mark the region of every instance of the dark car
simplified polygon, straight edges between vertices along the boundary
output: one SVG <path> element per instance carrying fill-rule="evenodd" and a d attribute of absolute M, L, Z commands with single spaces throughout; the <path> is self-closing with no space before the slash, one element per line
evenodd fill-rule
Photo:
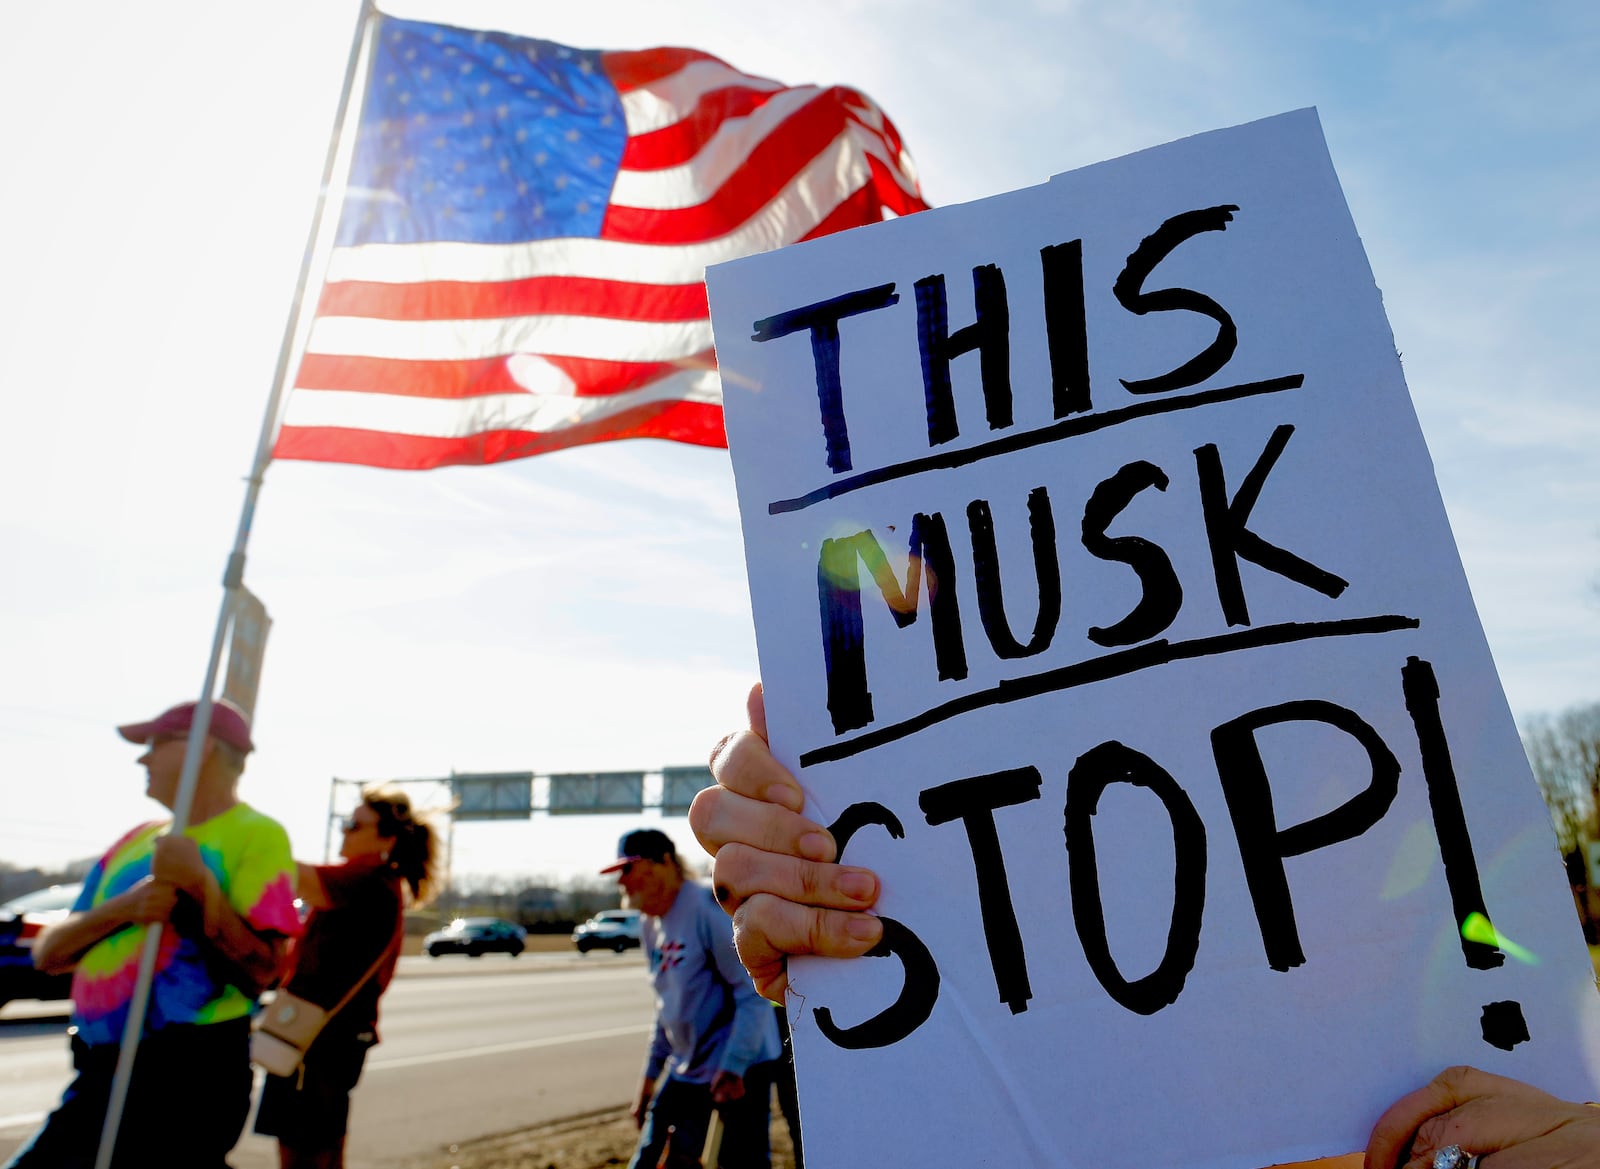
<path fill-rule="evenodd" d="M 486 953 L 497 952 L 507 953 L 514 957 L 520 955 L 525 947 L 525 931 L 522 927 L 500 919 L 484 917 L 457 918 L 443 929 L 429 934 L 424 938 L 423 951 L 433 957 L 454 953 L 464 953 L 471 957 L 478 957 Z"/>
<path fill-rule="evenodd" d="M 69 998 L 72 974 L 47 974 L 36 969 L 32 962 L 32 941 L 43 928 L 67 917 L 81 890 L 80 883 L 53 886 L 14 898 L 0 906 L 0 1005 L 12 999 L 56 1000 Z"/>

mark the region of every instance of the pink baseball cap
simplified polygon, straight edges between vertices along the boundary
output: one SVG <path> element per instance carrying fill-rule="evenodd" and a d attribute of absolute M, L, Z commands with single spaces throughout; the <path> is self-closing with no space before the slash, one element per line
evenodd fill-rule
<path fill-rule="evenodd" d="M 185 734 L 190 730 L 198 703 L 187 702 L 173 706 L 151 720 L 116 727 L 120 736 L 133 743 L 146 744 L 156 736 Z M 253 750 L 248 719 L 238 707 L 224 698 L 213 702 L 209 726 L 209 735 L 243 753 L 248 753 Z"/>

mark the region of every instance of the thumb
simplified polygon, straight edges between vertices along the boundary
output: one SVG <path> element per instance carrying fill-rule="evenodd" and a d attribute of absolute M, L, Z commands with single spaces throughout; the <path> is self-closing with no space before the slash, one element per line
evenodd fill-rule
<path fill-rule="evenodd" d="M 764 702 L 764 692 L 762 683 L 758 682 L 753 685 L 747 700 L 747 713 L 750 729 L 764 741 L 768 739 L 766 716 Z"/>

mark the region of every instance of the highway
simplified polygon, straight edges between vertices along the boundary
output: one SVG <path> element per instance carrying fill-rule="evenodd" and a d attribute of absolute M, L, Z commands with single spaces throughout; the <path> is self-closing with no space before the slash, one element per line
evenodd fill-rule
<path fill-rule="evenodd" d="M 383 1000 L 380 1028 L 383 1042 L 373 1051 L 354 1097 L 347 1164 L 353 1169 L 379 1169 L 462 1142 L 628 1102 L 636 1085 L 648 1037 L 653 1005 L 641 958 L 635 950 L 626 955 L 558 953 L 476 959 L 407 957 Z M 0 1161 L 9 1156 L 55 1103 L 71 1075 L 65 1035 L 67 1004 L 16 1003 L 0 1008 Z M 231 1159 L 237 1169 L 273 1169 L 277 1164 L 276 1145 L 265 1139 L 247 1135 Z"/>

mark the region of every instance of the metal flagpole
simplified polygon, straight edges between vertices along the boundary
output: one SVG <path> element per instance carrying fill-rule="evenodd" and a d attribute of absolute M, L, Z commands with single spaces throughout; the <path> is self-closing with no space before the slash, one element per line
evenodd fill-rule
<path fill-rule="evenodd" d="M 226 635 L 241 600 L 246 548 L 265 471 L 270 458 L 283 396 L 292 366 L 297 368 L 307 326 L 303 300 L 312 270 L 324 272 L 332 242 L 327 211 L 328 195 L 337 187 L 341 197 L 355 143 L 348 122 L 352 97 L 370 62 L 372 38 L 377 25 L 373 0 L 362 0 L 311 228 L 282 342 L 233 546 L 223 576 L 224 591 L 203 684 L 189 734 L 169 834 L 185 832 L 198 782 L 202 745 L 209 730 L 217 675 Z M 164 925 L 158 922 L 147 927 L 96 1158 L 95 1169 L 109 1169 L 147 1011 L 154 971 Z"/>

